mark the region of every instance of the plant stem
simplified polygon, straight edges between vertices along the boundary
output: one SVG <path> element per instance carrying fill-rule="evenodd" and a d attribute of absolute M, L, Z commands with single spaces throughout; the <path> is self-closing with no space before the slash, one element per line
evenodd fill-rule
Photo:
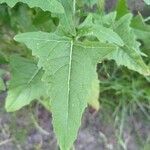
<path fill-rule="evenodd" d="M 98 0 L 98 6 L 100 14 L 104 14 L 105 8 L 105 0 Z"/>
<path fill-rule="evenodd" d="M 75 15 L 76 9 L 76 0 L 73 0 L 73 15 Z"/>

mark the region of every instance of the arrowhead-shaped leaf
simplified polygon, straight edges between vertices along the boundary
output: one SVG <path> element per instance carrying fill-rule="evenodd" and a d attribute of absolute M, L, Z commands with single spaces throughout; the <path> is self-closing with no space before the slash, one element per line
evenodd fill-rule
<path fill-rule="evenodd" d="M 107 19 L 107 21 L 103 22 L 103 18 L 102 21 L 93 20 L 93 19 L 92 15 L 89 15 L 85 20 L 79 27 L 79 35 L 89 35 L 96 36 L 99 40 L 100 41 L 108 41 L 109 43 L 113 43 L 118 45 L 119 48 L 118 49 L 107 56 L 108 59 L 114 59 L 117 63 L 119 65 L 123 65 L 127 67 L 132 70 L 136 71 L 143 75 L 149 75 L 150 73 L 149 67 L 145 64 L 141 56 L 145 54 L 140 51 L 140 44 L 141 43 L 137 42 L 136 37 L 133 30 L 130 26 L 132 18 L 132 15 L 130 14 L 126 14 L 125 16 L 121 17 L 118 21 L 114 21 L 114 17 L 113 20 L 114 23 L 108 28 L 104 27 L 104 25 L 108 23 L 110 18 L 110 22 L 112 20 L 109 16 Z M 94 19 L 98 18 L 94 16 Z"/>
<path fill-rule="evenodd" d="M 118 34 L 113 31 L 112 29 L 104 27 L 103 25 L 93 23 L 93 17 L 90 13 L 85 20 L 79 27 L 78 29 L 79 35 L 84 36 L 84 35 L 88 35 L 97 37 L 100 41 L 106 42 L 107 40 L 107 42 L 116 44 L 120 46 L 123 46 L 124 44 L 124 43 Z"/>
<path fill-rule="evenodd" d="M 64 9 L 60 2 L 59 2 L 56 0 L 0 0 L 0 4 L 3 3 L 7 3 L 10 7 L 14 7 L 16 3 L 21 2 L 28 4 L 30 8 L 31 6 L 31 8 L 34 7 L 38 7 L 45 11 L 50 11 L 54 13 L 64 13 Z"/>
<path fill-rule="evenodd" d="M 45 85 L 41 80 L 41 76 L 42 78 L 43 71 L 37 67 L 36 63 L 33 62 L 33 61 L 17 56 L 13 56 L 10 63 L 12 71 L 12 79 L 10 80 L 9 87 L 8 95 L 7 97 L 5 106 L 7 111 L 10 112 L 15 111 L 21 108 L 26 105 L 27 105 L 33 100 L 37 98 L 37 99 L 44 95 L 45 97 L 46 93 L 46 89 Z"/>
<path fill-rule="evenodd" d="M 53 115 L 53 123 L 55 132 L 59 143 L 62 150 L 69 150 L 73 143 L 76 138 L 78 129 L 80 125 L 81 118 L 85 108 L 87 105 L 89 98 L 91 94 L 91 90 L 93 79 L 96 75 L 96 65 L 98 61 L 102 61 L 105 56 L 117 48 L 110 44 L 102 44 L 98 42 L 83 42 L 83 43 L 75 41 L 66 37 L 61 37 L 57 35 L 41 32 L 35 32 L 33 33 L 26 33 L 18 35 L 14 39 L 18 41 L 26 44 L 28 48 L 32 49 L 34 55 L 39 58 L 39 66 L 42 66 L 45 71 L 44 75 L 43 80 L 49 83 L 49 95 L 51 99 L 51 108 Z"/>

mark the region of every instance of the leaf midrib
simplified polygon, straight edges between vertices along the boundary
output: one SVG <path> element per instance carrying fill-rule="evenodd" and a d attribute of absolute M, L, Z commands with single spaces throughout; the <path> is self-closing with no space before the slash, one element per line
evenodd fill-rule
<path fill-rule="evenodd" d="M 68 132 L 68 127 L 69 113 L 69 108 L 70 94 L 70 86 L 71 78 L 72 66 L 72 62 L 73 48 L 73 41 L 71 41 L 70 45 L 70 49 L 69 62 L 68 76 L 67 85 L 68 83 L 67 95 L 68 99 L 67 104 L 68 111 L 67 109 L 67 115 L 66 122 L 67 124 L 66 127 L 67 125 L 66 132 Z M 66 137 L 64 139 L 66 144 Z M 68 135 L 68 133 L 65 134 Z"/>

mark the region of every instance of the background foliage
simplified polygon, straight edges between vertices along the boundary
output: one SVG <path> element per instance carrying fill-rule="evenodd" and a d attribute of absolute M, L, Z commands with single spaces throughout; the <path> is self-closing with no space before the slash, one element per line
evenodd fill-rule
<path fill-rule="evenodd" d="M 117 149 L 127 149 L 126 139 L 123 134 L 123 131 L 125 127 L 126 119 L 130 116 L 134 116 L 135 113 L 141 113 L 146 125 L 149 120 L 149 113 L 150 91 L 149 87 L 150 77 L 144 77 L 137 73 L 129 70 L 121 66 L 117 66 L 115 62 L 106 60 L 101 64 L 98 65 L 97 70 L 101 82 L 100 99 L 99 98 L 101 108 L 105 113 L 103 114 L 105 119 L 108 110 L 111 110 L 116 128 L 116 135 L 118 142 Z M 6 91 L 8 82 L 7 81 L 10 77 L 10 65 L 18 64 L 17 68 L 21 69 L 23 70 L 19 70 L 20 73 L 27 69 L 19 67 L 20 63 L 13 63 L 13 61 L 17 61 L 17 58 L 13 58 L 12 64 L 8 65 L 12 55 L 12 54 L 16 54 L 28 58 L 28 59 L 32 58 L 31 53 L 26 47 L 21 44 L 16 43 L 13 39 L 14 35 L 21 32 L 36 31 L 40 31 L 38 30 L 49 32 L 54 31 L 58 25 L 59 21 L 57 17 L 49 12 L 44 12 L 38 8 L 31 9 L 25 4 L 18 3 L 15 7 L 11 9 L 5 4 L 0 5 L 0 60 L 1 64 L 0 77 L 0 91 Z M 147 57 L 143 56 L 145 62 L 149 65 L 150 49 L 149 41 L 150 37 L 149 14 L 149 8 L 141 3 L 141 4 L 145 9 L 145 13 L 142 8 L 137 8 L 141 11 L 138 12 L 134 6 L 132 9 L 135 14 L 133 21 L 132 19 L 131 27 L 133 28 L 136 35 L 141 44 L 141 48 L 143 53 L 147 54 Z M 89 12 L 94 12 L 101 11 L 104 7 L 102 3 L 98 3 L 94 0 L 86 0 L 77 2 L 78 10 L 78 14 L 81 21 L 85 19 Z M 143 139 L 140 139 L 139 145 L 145 150 L 148 146 L 149 138 L 148 135 Z M 130 12 L 124 8 L 126 7 L 118 7 L 118 12 Z M 35 60 L 29 62 L 25 60 L 25 63 L 29 64 L 34 66 Z M 23 76 L 21 74 L 18 80 L 12 78 L 11 82 L 14 80 L 17 81 L 22 80 Z M 34 70 L 28 70 L 31 74 L 37 69 L 35 66 Z M 43 93 L 44 88 L 39 89 L 39 91 Z M 37 87 L 37 85 L 42 83 L 38 83 L 32 85 Z M 49 109 L 50 106 L 42 102 Z M 31 94 L 32 100 L 35 96 Z M 139 72 L 145 73 L 141 69 Z M 122 62 L 117 63 L 122 65 Z M 144 144 L 145 138 L 147 140 Z M 150 1 L 145 1 L 148 3 Z M 42 70 L 40 72 L 42 75 Z M 142 18 L 142 14 L 144 15 Z M 117 16 L 118 18 L 121 16 Z M 27 91 L 31 89 L 27 89 Z M 34 108 L 34 106 L 30 105 Z M 124 58 L 120 59 L 123 60 Z M 121 13 L 118 14 L 121 15 Z M 27 77 L 24 78 L 27 79 Z"/>

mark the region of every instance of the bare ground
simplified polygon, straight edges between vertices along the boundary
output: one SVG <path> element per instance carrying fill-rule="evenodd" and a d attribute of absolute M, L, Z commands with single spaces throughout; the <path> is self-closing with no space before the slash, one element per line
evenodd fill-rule
<path fill-rule="evenodd" d="M 119 125 L 115 125 L 116 120 L 117 118 L 114 119 L 111 110 L 105 110 L 105 108 L 101 108 L 99 112 L 94 112 L 91 108 L 87 108 L 83 116 L 82 120 L 82 124 L 78 134 L 78 137 L 75 143 L 75 150 L 124 150 L 122 149 L 131 150 L 150 150 L 150 142 L 149 144 L 150 137 L 148 137 L 150 132 L 150 127 L 149 120 L 146 120 L 145 116 L 138 112 L 130 116 L 125 117 L 122 129 L 120 130 L 121 122 Z M 0 150 L 58 150 L 57 141 L 54 134 L 52 124 L 52 117 L 50 113 L 45 110 L 42 106 L 38 104 L 34 104 L 32 111 L 29 107 L 23 109 L 16 113 L 12 113 L 10 114 L 5 112 L 4 107 L 4 98 L 6 94 L 5 92 L 0 95 Z M 119 137 L 120 131 L 121 131 L 123 136 Z"/>

